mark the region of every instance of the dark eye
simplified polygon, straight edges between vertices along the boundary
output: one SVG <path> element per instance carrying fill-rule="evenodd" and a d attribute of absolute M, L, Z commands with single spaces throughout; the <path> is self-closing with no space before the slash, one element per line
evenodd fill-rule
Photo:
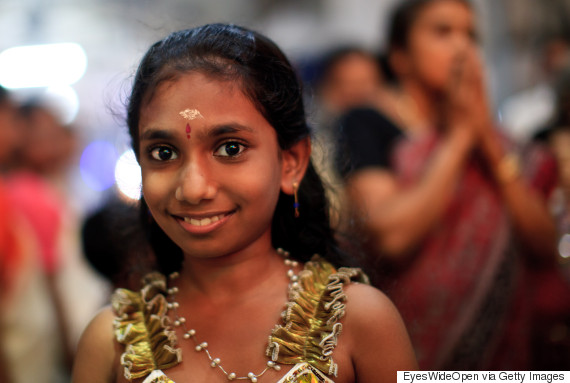
<path fill-rule="evenodd" d="M 435 34 L 441 37 L 447 36 L 451 34 L 452 30 L 452 28 L 450 25 L 444 24 L 437 24 L 434 28 Z"/>
<path fill-rule="evenodd" d="M 242 153 L 245 148 L 244 145 L 241 144 L 237 142 L 227 142 L 223 144 L 215 151 L 214 155 L 222 157 L 234 157 Z"/>
<path fill-rule="evenodd" d="M 167 146 L 160 146 L 153 149 L 152 148 L 151 154 L 152 158 L 159 161 L 165 161 L 172 160 L 178 158 L 178 156 L 175 151 L 171 148 Z"/>

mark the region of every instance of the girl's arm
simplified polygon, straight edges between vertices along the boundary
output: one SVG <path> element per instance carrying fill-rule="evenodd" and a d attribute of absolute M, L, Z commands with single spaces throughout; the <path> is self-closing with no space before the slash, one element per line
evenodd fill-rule
<path fill-rule="evenodd" d="M 346 288 L 347 298 L 347 312 L 344 323 L 345 332 L 349 337 L 356 379 L 357 383 L 375 383 L 379 382 L 396 383 L 397 379 L 397 371 L 418 369 L 416 358 L 404 324 L 396 308 L 386 296 L 378 290 L 368 285 L 354 284 Z"/>
<path fill-rule="evenodd" d="M 93 319 L 84 332 L 79 343 L 72 374 L 72 383 L 108 383 L 115 382 L 115 364 L 117 359 L 113 335 L 113 324 L 114 315 L 110 308 L 107 308 L 102 311 Z"/>

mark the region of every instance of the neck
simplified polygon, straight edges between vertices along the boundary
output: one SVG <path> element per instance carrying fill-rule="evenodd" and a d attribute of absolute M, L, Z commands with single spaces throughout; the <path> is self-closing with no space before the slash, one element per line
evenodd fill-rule
<path fill-rule="evenodd" d="M 424 85 L 414 80 L 403 80 L 402 85 L 402 90 L 411 100 L 414 105 L 416 119 L 420 125 L 431 128 L 432 129 L 438 126 L 440 121 L 441 97 L 439 94 L 430 90 Z"/>
<path fill-rule="evenodd" d="M 285 275 L 285 266 L 282 258 L 271 245 L 270 233 L 249 246 L 236 252 L 209 258 L 197 258 L 185 253 L 185 260 L 179 281 L 180 289 L 186 289 L 188 293 L 204 296 L 216 301 L 224 301 L 249 292 L 265 283 L 270 282 L 275 273 Z"/>

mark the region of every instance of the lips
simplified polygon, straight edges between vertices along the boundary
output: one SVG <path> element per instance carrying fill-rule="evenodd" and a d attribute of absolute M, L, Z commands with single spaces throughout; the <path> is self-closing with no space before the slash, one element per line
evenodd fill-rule
<path fill-rule="evenodd" d="M 213 216 L 199 219 L 195 218 L 188 217 L 184 217 L 185 222 L 195 226 L 206 226 L 219 221 L 221 219 L 223 219 L 226 214 L 222 214 L 216 215 Z"/>
<path fill-rule="evenodd" d="M 229 219 L 236 211 L 235 209 L 230 211 L 222 212 L 217 212 L 194 214 L 184 214 L 174 215 L 174 216 L 184 230 L 193 234 L 206 234 L 215 230 L 226 223 Z"/>

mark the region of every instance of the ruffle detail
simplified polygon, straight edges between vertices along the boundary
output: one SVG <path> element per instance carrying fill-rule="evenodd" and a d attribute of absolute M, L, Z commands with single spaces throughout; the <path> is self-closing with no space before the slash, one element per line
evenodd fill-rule
<path fill-rule="evenodd" d="M 166 314 L 168 310 L 166 297 L 167 285 L 165 277 L 159 273 L 150 273 L 144 279 L 144 286 L 141 292 L 135 292 L 125 289 L 117 289 L 112 297 L 112 305 L 116 315 L 114 326 L 115 336 L 118 342 L 125 345 L 125 350 L 120 359 L 121 363 L 124 368 L 124 377 L 129 380 L 143 377 L 157 370 L 170 368 L 180 363 L 182 359 L 181 351 L 177 346 L 176 334 L 171 330 L 170 321 Z"/>
<path fill-rule="evenodd" d="M 298 282 L 292 285 L 289 292 L 289 302 L 283 314 L 284 325 L 276 325 L 269 338 L 269 343 L 266 353 L 275 362 L 285 364 L 294 364 L 306 362 L 326 374 L 337 376 L 338 366 L 333 360 L 332 355 L 337 343 L 337 339 L 342 330 L 342 324 L 338 321 L 344 316 L 346 304 L 346 296 L 343 289 L 344 285 L 354 281 L 369 284 L 368 278 L 359 268 L 340 268 L 338 271 L 330 264 L 316 254 L 310 262 L 305 263 L 304 270 L 300 272 Z"/>

